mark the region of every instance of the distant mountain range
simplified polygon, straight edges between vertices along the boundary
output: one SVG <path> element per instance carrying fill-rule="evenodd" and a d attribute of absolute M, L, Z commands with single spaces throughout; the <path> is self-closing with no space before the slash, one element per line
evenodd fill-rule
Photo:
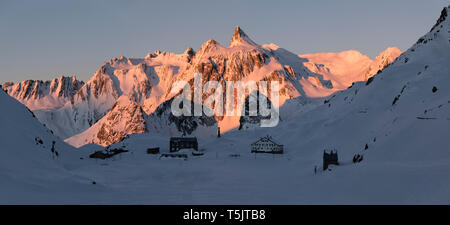
<path fill-rule="evenodd" d="M 240 116 L 218 117 L 212 119 L 202 118 L 191 118 L 190 125 L 182 126 L 166 113 L 155 113 L 156 109 L 162 110 L 163 104 L 175 97 L 170 91 L 175 82 L 182 80 L 192 83 L 195 72 L 202 74 L 202 85 L 209 81 L 218 81 L 225 86 L 224 81 L 280 81 L 280 102 L 281 106 L 288 99 L 296 98 L 300 96 L 305 99 L 326 97 L 349 86 L 354 82 L 367 80 L 397 58 L 402 52 L 396 48 L 388 48 L 373 60 L 355 50 L 346 51 L 338 53 L 322 53 L 297 55 L 273 44 L 260 45 L 254 42 L 240 27 L 236 27 L 228 47 L 222 46 L 214 40 L 208 40 L 196 53 L 191 47 L 181 54 L 157 51 L 149 54 L 144 58 L 127 58 L 123 56 L 106 61 L 87 83 L 65 76 L 51 81 L 39 81 L 29 80 L 14 84 L 9 82 L 2 85 L 4 90 L 32 110 L 40 121 L 45 124 L 60 137 L 77 147 L 90 143 L 105 145 L 116 143 L 131 133 L 156 132 L 170 135 L 193 134 L 201 127 L 201 135 L 211 135 L 216 133 L 217 126 L 221 128 L 222 132 L 242 127 Z M 204 93 L 202 99 L 208 97 Z"/>

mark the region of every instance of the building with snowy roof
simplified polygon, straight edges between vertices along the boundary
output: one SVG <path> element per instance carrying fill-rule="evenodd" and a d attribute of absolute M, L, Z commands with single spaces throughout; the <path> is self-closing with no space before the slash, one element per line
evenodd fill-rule
<path fill-rule="evenodd" d="M 170 152 L 176 152 L 180 150 L 181 149 L 189 149 L 191 148 L 196 150 L 197 152 L 198 148 L 198 144 L 197 139 L 196 137 L 171 137 L 170 140 Z"/>
<path fill-rule="evenodd" d="M 254 153 L 267 153 L 278 154 L 282 154 L 284 150 L 284 146 L 275 140 L 270 136 L 266 136 L 268 137 L 263 137 L 261 138 L 257 141 L 251 144 L 251 152 Z"/>

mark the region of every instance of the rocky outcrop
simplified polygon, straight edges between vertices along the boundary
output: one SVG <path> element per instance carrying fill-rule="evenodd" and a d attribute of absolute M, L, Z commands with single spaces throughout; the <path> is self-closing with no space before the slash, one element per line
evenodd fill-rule
<path fill-rule="evenodd" d="M 94 138 L 93 143 L 106 146 L 111 144 L 116 143 L 124 139 L 127 135 L 135 133 L 142 133 L 146 132 L 146 122 L 144 118 L 144 114 L 142 108 L 134 102 L 130 100 L 124 102 L 118 101 L 113 107 L 109 113 L 105 116 L 105 120 L 100 122 L 102 124 L 100 129 L 97 134 L 95 140 Z"/>
<path fill-rule="evenodd" d="M 267 120 L 271 119 L 271 115 L 270 114 L 266 115 L 262 115 L 260 106 L 261 102 L 260 103 L 260 98 L 264 99 L 263 101 L 268 105 L 263 107 L 266 107 L 269 111 L 273 107 L 271 102 L 268 98 L 258 91 L 257 91 L 252 94 L 252 96 L 256 99 L 252 100 L 251 99 L 252 97 L 250 96 L 245 99 L 245 101 L 242 114 L 240 117 L 239 122 L 239 130 L 244 130 L 256 127 L 260 127 L 261 125 L 261 120 Z M 255 104 L 251 106 L 250 100 L 251 101 Z"/>
<path fill-rule="evenodd" d="M 159 106 L 148 118 L 148 124 L 150 132 L 158 132 L 167 135 L 183 136 L 190 135 L 194 134 L 194 132 L 204 135 L 213 134 L 216 130 L 217 126 L 217 122 L 214 117 L 210 117 L 204 114 L 203 112 L 201 116 L 174 116 L 171 109 L 171 106 L 174 99 L 173 98 L 167 101 L 166 101 Z M 195 104 L 191 102 L 191 115 L 194 115 L 194 110 Z"/>
<path fill-rule="evenodd" d="M 2 85 L 2 87 L 8 94 L 27 106 L 29 108 L 33 110 L 40 109 L 55 109 L 61 107 L 79 91 L 84 84 L 84 81 L 78 81 L 75 76 L 71 77 L 66 77 L 63 76 L 49 81 L 33 80 L 28 80 L 17 83 L 7 82 Z"/>
<path fill-rule="evenodd" d="M 93 126 L 82 133 L 74 136 L 65 141 L 77 147 L 87 144 L 92 143 L 104 146 L 119 142 L 124 139 L 127 135 L 135 133 L 143 133 L 147 131 L 146 125 L 145 114 L 143 111 L 141 106 L 136 103 L 132 97 L 128 96 L 121 96 L 106 115 Z"/>
<path fill-rule="evenodd" d="M 369 67 L 364 77 L 364 80 L 367 80 L 374 75 L 385 68 L 391 63 L 399 56 L 403 53 L 402 52 L 401 50 L 395 47 L 389 47 L 384 51 L 379 54 L 372 62 Z"/>

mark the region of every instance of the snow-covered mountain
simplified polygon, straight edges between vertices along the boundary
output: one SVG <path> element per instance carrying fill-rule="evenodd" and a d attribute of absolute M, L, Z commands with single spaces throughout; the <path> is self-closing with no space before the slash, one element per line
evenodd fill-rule
<path fill-rule="evenodd" d="M 72 127 L 67 124 L 71 121 L 60 112 L 65 112 L 64 109 L 67 104 L 73 100 L 75 96 L 84 86 L 84 82 L 77 80 L 75 76 L 71 77 L 66 77 L 62 76 L 58 78 L 50 81 L 31 80 L 27 80 L 16 84 L 9 82 L 2 84 L 3 89 L 10 95 L 32 110 L 41 123 L 45 124 L 49 128 L 59 137 L 64 137 L 71 134 Z"/>
<path fill-rule="evenodd" d="M 450 89 L 446 87 L 450 82 L 450 34 L 450 21 L 447 15 L 450 8 L 446 7 L 431 31 L 420 38 L 415 44 L 402 54 L 393 62 L 377 74 L 364 82 L 357 82 L 346 90 L 335 93 L 324 101 L 322 106 L 301 114 L 276 128 L 288 132 L 297 132 L 296 137 L 302 137 L 306 141 L 300 141 L 294 138 L 285 140 L 289 142 L 316 148 L 335 147 L 345 156 L 349 158 L 355 153 L 367 154 L 367 159 L 374 158 L 373 162 L 390 161 L 412 162 L 438 161 L 450 159 L 449 149 L 450 145 L 446 135 L 450 133 Z M 297 129 L 309 127 L 313 130 Z M 368 150 L 364 150 L 365 144 L 368 144 Z"/>
<path fill-rule="evenodd" d="M 210 202 L 231 203 L 238 199 L 240 203 L 321 204 L 446 204 L 450 201 L 450 182 L 446 177 L 450 168 L 450 142 L 448 138 L 450 131 L 450 43 L 450 21 L 448 17 L 449 7 L 446 7 L 431 31 L 425 35 L 387 67 L 367 81 L 355 83 L 347 89 L 333 94 L 322 101 L 320 106 L 304 112 L 294 99 L 286 101 L 281 110 L 291 110 L 291 116 L 284 119 L 277 127 L 267 128 L 255 127 L 247 131 L 233 131 L 225 133 L 219 138 L 211 137 L 199 139 L 205 155 L 200 158 L 191 158 L 171 174 L 177 178 L 183 170 L 183 190 L 174 194 L 166 194 L 176 202 L 180 198 L 189 202 L 206 203 Z M 167 149 L 167 139 L 151 134 L 136 134 L 113 146 L 123 146 L 137 153 L 150 144 Z M 284 154 L 279 156 L 251 154 L 250 143 L 268 135 L 284 146 Z M 324 149 L 338 151 L 340 164 L 322 172 L 321 168 Z M 169 174 L 165 171 L 154 178 L 151 184 L 171 189 L 172 185 L 164 185 L 171 179 L 161 180 Z M 363 161 L 353 162 L 354 156 Z M 156 158 L 153 163 L 163 166 Z M 142 161 L 144 166 L 153 164 Z M 180 197 L 189 193 L 189 198 Z"/>
<path fill-rule="evenodd" d="M 25 105 L 33 111 L 38 110 L 55 110 L 65 105 L 80 89 L 84 85 L 84 81 L 78 81 L 75 76 L 69 77 L 60 76 L 59 78 L 50 81 L 32 80 L 27 80 L 16 84 L 9 82 L 2 84 L 3 89 L 10 95 Z"/>
<path fill-rule="evenodd" d="M 132 100 L 129 96 L 123 95 L 117 101 L 109 112 L 100 120 L 87 130 L 66 140 L 66 142 L 76 147 L 79 147 L 85 144 L 94 143 L 101 145 L 108 145 L 119 142 L 128 135 L 134 133 L 142 133 L 147 131 L 146 124 L 142 107 L 137 104 L 133 98 Z"/>
<path fill-rule="evenodd" d="M 193 57 L 189 65 L 176 78 L 174 82 L 182 80 L 187 81 L 194 88 L 194 74 L 198 73 L 202 74 L 202 82 L 198 85 L 202 87 L 208 82 L 213 81 L 219 82 L 225 90 L 226 85 L 226 81 L 238 82 L 259 81 L 277 81 L 280 85 L 279 104 L 282 105 L 286 100 L 300 96 L 308 98 L 313 97 L 321 97 L 326 96 L 335 91 L 330 80 L 323 79 L 322 75 L 314 73 L 308 70 L 303 64 L 305 60 L 292 53 L 273 44 L 263 45 L 256 44 L 238 25 L 228 46 L 224 47 L 214 40 L 210 40 L 204 43 L 199 50 Z M 232 116 L 215 116 L 221 131 L 225 132 L 239 127 L 240 112 Z M 204 101 L 212 93 L 203 93 L 200 101 Z M 246 99 L 250 93 L 248 91 L 241 96 Z M 228 97 L 228 93 L 223 94 L 224 103 Z M 243 107 L 238 105 L 237 101 L 235 100 L 235 108 Z M 267 96 L 270 100 L 272 96 Z"/>
<path fill-rule="evenodd" d="M 133 99 L 133 101 L 143 107 L 145 112 L 150 113 L 161 103 L 165 100 L 165 95 L 170 89 L 169 83 L 174 75 L 178 73 L 189 59 L 190 52 L 186 50 L 186 53 L 177 55 L 169 53 L 156 52 L 148 55 L 145 59 L 128 59 L 124 57 L 114 58 L 104 64 L 84 86 L 60 109 L 43 114 L 38 114 L 45 121 L 49 121 L 48 126 L 57 134 L 64 139 L 80 133 L 91 127 L 106 115 L 113 107 L 122 95 Z M 135 105 L 130 105 L 131 109 Z"/>
<path fill-rule="evenodd" d="M 218 137 L 198 134 L 199 154 L 195 155 L 186 149 L 179 153 L 186 153 L 187 159 L 165 158 L 160 155 L 147 154 L 147 148 L 159 147 L 162 153 L 169 153 L 169 132 L 210 132 L 218 125 L 214 117 L 175 117 L 169 111 L 174 96 L 162 94 L 166 100 L 146 113 L 145 100 L 133 93 L 141 82 L 129 87 L 110 74 L 108 62 L 86 89 L 78 104 L 87 106 L 89 101 L 113 102 L 111 108 L 77 141 L 94 142 L 99 141 L 120 142 L 107 146 L 109 150 L 123 150 L 121 154 L 105 160 L 91 159 L 85 156 L 104 148 L 89 144 L 77 150 L 61 141 L 34 118 L 32 112 L 0 89 L 0 203 L 75 204 L 380 204 L 448 204 L 450 200 L 450 182 L 447 178 L 450 168 L 450 88 L 450 19 L 448 15 L 450 8 L 446 6 L 432 29 L 389 65 L 366 81 L 356 82 L 345 90 L 337 91 L 324 98 L 311 98 L 309 86 L 296 85 L 295 79 L 283 82 L 294 87 L 291 92 L 300 95 L 286 100 L 280 108 L 283 120 L 275 127 L 265 128 L 254 126 L 244 130 L 231 130 Z M 251 144 L 266 136 L 283 146 L 284 154 L 251 154 Z M 221 51 L 233 51 L 237 48 L 261 48 L 247 38 L 233 38 L 232 47 L 211 46 Z M 324 149 L 338 151 L 339 165 L 331 165 L 328 171 L 321 168 Z M 273 54 L 260 68 L 274 62 L 297 60 L 298 56 Z M 178 70 L 168 84 L 184 76 L 189 78 L 188 70 L 196 71 L 189 66 Z M 212 71 L 219 67 L 221 55 L 209 60 Z M 261 51 L 278 48 L 272 45 L 248 54 L 250 60 Z M 165 54 L 156 52 L 145 59 L 146 64 Z M 189 55 L 189 62 L 201 64 L 198 53 Z M 115 139 L 94 139 L 101 134 Z M 227 65 L 217 73 L 225 75 Z M 336 87 L 324 85 L 325 92 Z M 117 130 L 126 131 L 118 135 L 110 132 Z M 239 122 L 254 123 L 242 117 Z M 147 132 L 121 137 L 129 133 L 141 132 Z M 113 63 L 115 72 L 120 64 Z M 123 90 L 131 90 L 131 94 L 124 94 Z M 238 52 L 237 58 L 247 53 Z M 249 76 L 247 72 L 237 76 Z M 135 68 L 127 63 L 126 67 Z"/>
<path fill-rule="evenodd" d="M 31 157 L 24 157 L 24 161 L 32 159 L 34 157 L 38 157 L 42 160 L 50 161 L 62 154 L 68 149 L 73 149 L 53 135 L 52 131 L 47 128 L 37 120 L 33 112 L 1 90 L 0 91 L 0 104 L 2 107 L 0 111 L 1 115 L 0 120 L 1 127 L 0 132 L 1 154 L 4 156 L 8 155 L 15 156 L 23 154 L 31 154 Z M 0 157 L 2 161 L 10 157 Z M 1 162 L 2 166 L 8 163 L 7 161 Z M 19 151 L 17 154 L 10 154 L 15 151 Z M 62 146 L 60 151 L 59 146 Z"/>
<path fill-rule="evenodd" d="M 176 131 L 189 134 L 196 130 L 186 129 L 173 129 L 161 125 L 170 123 L 152 115 L 158 107 L 174 98 L 178 94 L 170 93 L 172 85 L 179 81 L 187 81 L 194 89 L 194 74 L 202 73 L 202 87 L 208 81 L 217 81 L 226 89 L 225 81 L 241 82 L 256 81 L 278 81 L 280 85 L 279 105 L 283 105 L 286 100 L 301 96 L 305 99 L 310 98 L 324 97 L 345 88 L 355 81 L 363 80 L 373 70 L 381 68 L 393 60 L 398 52 L 395 48 L 388 51 L 373 62 L 369 59 L 352 61 L 354 67 L 364 67 L 364 71 L 333 72 L 335 68 L 349 68 L 348 57 L 343 60 L 334 60 L 329 66 L 324 58 L 316 55 L 307 57 L 299 56 L 273 44 L 261 45 L 254 42 L 240 27 L 236 27 L 228 47 L 222 46 L 214 40 L 206 41 L 196 53 L 191 47 L 181 54 L 157 51 L 150 53 L 144 58 L 127 58 L 123 56 L 106 61 L 88 82 L 81 87 L 76 84 L 77 89 L 71 92 L 68 98 L 60 101 L 58 106 L 51 109 L 35 109 L 36 116 L 60 137 L 77 146 L 88 143 L 107 145 L 119 141 L 129 134 L 136 132 L 157 132 L 175 135 Z M 233 116 L 217 116 L 213 119 L 218 123 L 199 123 L 211 128 L 203 129 L 202 133 L 211 130 L 210 135 L 215 133 L 218 125 L 223 133 L 243 125 L 239 123 L 242 116 L 238 114 Z M 25 101 L 26 97 L 11 91 L 11 95 L 27 105 L 40 104 L 39 98 L 33 102 Z M 133 112 L 138 108 L 143 112 L 136 115 L 115 116 L 119 108 L 123 111 Z M 211 93 L 203 93 L 201 100 L 205 100 Z M 317 63 L 322 63 L 333 69 L 320 67 Z M 247 99 L 249 93 L 245 93 L 243 97 Z M 228 92 L 222 97 L 226 100 Z M 202 104 L 194 99 L 195 104 Z M 235 108 L 242 107 L 235 104 Z M 122 123 L 128 126 L 117 125 Z M 169 119 L 168 115 L 163 119 Z"/>
<path fill-rule="evenodd" d="M 309 96 L 326 95 L 332 92 L 331 82 L 322 79 L 320 75 L 309 72 L 302 64 L 302 59 L 291 53 L 274 45 L 260 46 L 250 39 L 240 27 L 236 28 L 228 47 L 223 47 L 214 40 L 210 40 L 203 44 L 197 53 L 190 49 L 180 55 L 158 51 L 148 55 L 145 59 L 127 59 L 123 57 L 108 62 L 97 72 L 96 76 L 101 76 L 110 82 L 103 82 L 108 89 L 115 94 L 100 98 L 93 98 L 100 100 L 93 101 L 92 108 L 100 116 L 106 113 L 112 102 L 120 95 L 134 96 L 134 101 L 141 106 L 146 114 L 150 115 L 162 103 L 171 99 L 177 95 L 169 92 L 174 83 L 180 81 L 187 81 L 194 89 L 194 74 L 202 73 L 201 89 L 207 81 L 218 81 L 226 88 L 225 81 L 258 81 L 262 80 L 271 81 L 279 81 L 281 86 L 280 97 L 281 105 L 287 99 L 299 96 Z M 239 127 L 239 115 L 228 117 L 215 117 L 222 131 L 225 131 Z M 84 139 L 81 143 L 85 144 L 87 140 L 98 144 L 110 143 L 98 140 L 97 127 L 84 131 L 90 135 L 82 133 L 73 138 L 68 139 L 69 143 L 75 144 L 75 140 L 81 141 L 79 137 L 96 136 L 97 138 Z M 160 125 L 169 123 L 169 121 L 161 121 L 160 117 L 157 121 L 148 121 L 147 126 L 152 127 L 151 132 L 172 133 L 168 127 Z M 75 97 L 75 104 L 90 105 L 88 97 L 82 98 L 82 96 L 93 96 L 84 93 L 88 90 L 83 87 Z M 106 107 L 98 109 L 97 105 L 101 104 L 107 102 Z M 206 99 L 209 95 L 205 92 L 202 96 L 202 100 Z M 94 118 L 87 121 L 95 121 L 99 118 L 94 114 Z M 115 132 L 125 134 L 129 132 L 116 130 Z M 93 115 L 92 110 L 87 110 L 87 115 Z M 88 124 L 77 126 L 87 128 Z M 216 134 L 215 127 L 210 134 Z M 216 126 L 215 123 L 200 123 L 209 124 Z M 197 105 L 203 102 L 196 102 L 192 99 Z M 89 85 L 93 81 L 90 81 L 85 85 Z M 80 123 L 87 120 L 83 118 Z M 228 98 L 225 92 L 224 98 Z"/>
<path fill-rule="evenodd" d="M 207 116 L 204 112 L 201 116 L 174 116 L 171 110 L 171 106 L 174 99 L 173 98 L 167 101 L 166 101 L 159 106 L 153 113 L 149 115 L 147 120 L 148 128 L 150 133 L 158 133 L 162 135 L 171 136 L 181 135 L 184 136 L 205 136 L 203 137 L 211 136 L 211 134 L 216 134 L 217 130 L 217 122 L 215 118 L 211 116 Z M 196 103 L 191 102 L 191 110 L 190 110 L 193 114 Z"/>
<path fill-rule="evenodd" d="M 331 80 L 334 87 L 343 90 L 350 86 L 354 82 L 361 81 L 365 81 L 374 75 L 396 59 L 401 54 L 401 50 L 395 47 L 390 47 L 382 52 L 373 60 L 366 56 L 355 50 L 350 50 L 337 53 L 320 53 L 299 55 L 299 57 L 307 59 L 308 60 L 304 64 L 308 69 L 316 73 L 323 75 L 325 79 Z"/>

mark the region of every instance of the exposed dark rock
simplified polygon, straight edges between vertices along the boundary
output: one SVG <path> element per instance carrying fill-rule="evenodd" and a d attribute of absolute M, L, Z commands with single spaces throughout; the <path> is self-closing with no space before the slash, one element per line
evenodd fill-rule
<path fill-rule="evenodd" d="M 363 155 L 357 154 L 355 156 L 354 154 L 353 161 L 352 159 L 353 163 L 358 163 L 362 161 L 363 159 Z"/>
<path fill-rule="evenodd" d="M 442 11 L 441 10 L 441 14 L 440 16 L 436 22 L 436 24 L 431 28 L 430 32 L 435 28 L 441 24 L 446 19 L 448 15 L 447 11 L 447 7 L 444 7 Z"/>
<path fill-rule="evenodd" d="M 416 117 L 417 119 L 424 120 L 434 120 L 438 118 L 426 117 Z"/>
<path fill-rule="evenodd" d="M 258 91 L 255 92 L 251 94 L 255 97 L 256 97 L 256 117 L 255 115 L 251 115 L 250 108 L 250 101 L 251 95 L 245 99 L 243 110 L 243 112 L 241 116 L 239 121 L 240 123 L 239 130 L 243 129 L 247 125 L 256 125 L 260 126 L 261 120 L 267 120 L 271 118 L 270 114 L 266 116 L 261 115 L 260 108 L 260 103 L 259 99 L 262 94 Z M 267 108 L 270 109 L 272 108 L 272 104 L 270 100 L 265 96 L 263 96 L 263 97 L 267 103 Z"/>
<path fill-rule="evenodd" d="M 392 103 L 392 106 L 396 104 L 396 103 L 399 99 L 400 95 L 399 95 L 395 97 Z"/>
<path fill-rule="evenodd" d="M 159 154 L 160 152 L 160 148 L 158 147 L 154 148 L 148 148 L 147 150 L 147 154 Z"/>
<path fill-rule="evenodd" d="M 44 144 L 42 139 L 41 139 L 38 137 L 36 137 L 35 140 L 36 146 L 38 144 L 43 145 Z"/>
<path fill-rule="evenodd" d="M 128 152 L 128 150 L 120 149 L 113 149 L 111 150 L 105 150 L 105 152 L 103 151 L 97 151 L 90 155 L 88 156 L 91 158 L 105 159 L 113 157 L 113 156 L 121 153 Z"/>
<path fill-rule="evenodd" d="M 374 77 L 370 77 L 367 81 L 365 85 L 367 86 L 368 85 L 374 80 Z"/>
<path fill-rule="evenodd" d="M 163 103 L 149 116 L 150 120 L 156 117 L 163 120 L 167 121 L 169 125 L 174 124 L 177 128 L 178 131 L 182 133 L 182 135 L 189 135 L 193 132 L 200 126 L 210 127 L 211 126 L 216 126 L 217 121 L 214 117 L 210 117 L 205 114 L 202 109 L 202 116 L 186 116 L 182 115 L 177 117 L 172 114 L 171 107 L 174 98 L 171 99 Z M 194 103 L 191 102 L 191 115 L 194 115 Z M 180 102 L 180 108 L 184 107 L 183 106 L 183 102 Z"/>

